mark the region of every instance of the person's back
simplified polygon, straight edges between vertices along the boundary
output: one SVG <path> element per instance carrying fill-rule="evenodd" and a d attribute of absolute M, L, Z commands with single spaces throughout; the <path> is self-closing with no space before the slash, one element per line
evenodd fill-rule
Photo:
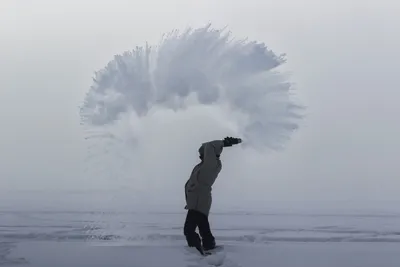
<path fill-rule="evenodd" d="M 224 147 L 226 147 L 241 143 L 241 139 L 237 138 L 228 137 L 223 140 L 216 140 L 205 143 L 199 148 L 199 151 L 201 162 L 194 167 L 189 179 L 185 185 L 186 208 L 188 211 L 187 217 L 185 222 L 184 233 L 187 240 L 188 246 L 197 248 L 202 254 L 204 250 L 214 249 L 215 245 L 215 240 L 210 230 L 208 218 L 212 202 L 212 194 L 211 196 L 212 187 L 222 168 L 220 157 Z M 198 227 L 203 240 L 203 246 L 201 246 L 200 238 L 195 231 L 197 226 Z"/>
<path fill-rule="evenodd" d="M 194 167 L 194 168 L 189 179 L 185 185 L 185 189 L 187 204 L 187 209 L 192 210 L 196 210 L 208 216 L 211 204 L 211 194 L 212 186 L 216 179 L 222 168 L 222 165 L 219 157 L 223 149 L 223 141 L 219 140 L 204 143 L 199 150 L 200 157 L 202 161 Z"/>

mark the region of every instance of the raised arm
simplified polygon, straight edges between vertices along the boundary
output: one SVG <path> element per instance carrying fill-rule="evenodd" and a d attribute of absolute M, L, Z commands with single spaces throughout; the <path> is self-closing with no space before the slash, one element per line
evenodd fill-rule
<path fill-rule="evenodd" d="M 223 151 L 223 147 L 229 147 L 240 143 L 243 141 L 239 138 L 227 137 L 223 139 L 225 140 L 216 140 L 205 143 L 202 146 L 204 149 L 203 164 L 212 166 L 217 164 L 219 157 Z"/>
<path fill-rule="evenodd" d="M 221 140 L 215 140 L 203 144 L 202 146 L 204 147 L 203 166 L 204 166 L 212 168 L 217 166 L 219 158 L 223 150 L 224 144 L 225 143 Z"/>
<path fill-rule="evenodd" d="M 231 146 L 237 144 L 241 142 L 241 140 L 237 138 L 228 137 L 223 140 L 215 140 L 210 142 L 204 143 L 200 149 L 203 156 L 201 167 L 198 178 L 200 183 L 207 186 L 212 186 L 219 173 L 221 169 L 221 164 L 219 158 L 222 152 L 224 147 Z"/>

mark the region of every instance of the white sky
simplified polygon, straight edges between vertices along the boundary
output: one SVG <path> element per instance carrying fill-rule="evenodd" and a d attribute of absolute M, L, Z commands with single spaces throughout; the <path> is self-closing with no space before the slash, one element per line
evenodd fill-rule
<path fill-rule="evenodd" d="M 299 98 L 307 107 L 307 117 L 284 151 L 254 158 L 251 154 L 245 162 L 236 162 L 232 153 L 226 161 L 221 182 L 215 185 L 215 199 L 219 194 L 221 202 L 242 202 L 239 196 L 261 205 L 270 201 L 308 201 L 321 204 L 339 201 L 343 205 L 363 206 L 369 204 L 384 207 L 388 201 L 400 202 L 400 170 L 398 153 L 400 146 L 400 118 L 398 66 L 400 59 L 400 4 L 389 0 L 373 1 L 313 0 L 245 1 L 212 0 L 194 1 L 181 0 L 163 1 L 156 0 L 138 1 L 97 1 L 3 0 L 0 4 L 0 163 L 0 190 L 63 189 L 108 188 L 109 182 L 88 183 L 83 174 L 85 153 L 77 108 L 90 85 L 93 72 L 104 66 L 115 55 L 144 43 L 157 44 L 162 33 L 178 28 L 202 26 L 210 21 L 216 27 L 228 25 L 234 35 L 264 42 L 277 53 L 287 53 L 288 62 L 285 68 L 292 73 L 291 80 L 295 82 Z M 149 162 L 144 166 L 167 187 L 167 192 L 175 196 L 183 193 L 183 186 L 192 165 L 184 165 L 181 171 L 166 173 L 183 177 L 164 177 L 165 173 L 153 170 L 162 165 L 162 158 L 171 158 L 168 145 L 165 151 L 156 153 L 158 161 Z M 191 137 L 181 137 L 187 142 Z M 178 159 L 189 156 L 181 154 Z"/>

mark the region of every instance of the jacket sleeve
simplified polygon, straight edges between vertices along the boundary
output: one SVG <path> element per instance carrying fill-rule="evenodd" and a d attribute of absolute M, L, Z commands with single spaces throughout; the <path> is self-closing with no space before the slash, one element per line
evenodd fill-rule
<path fill-rule="evenodd" d="M 218 156 L 222 154 L 223 148 L 223 141 L 221 140 L 216 140 L 202 144 L 204 145 L 204 157 L 202 165 L 200 172 L 202 178 L 200 182 L 207 185 L 211 186 L 213 182 L 209 182 L 209 177 L 213 181 L 215 181 L 214 176 L 218 175 L 217 170 L 218 170 L 219 158 Z"/>
<path fill-rule="evenodd" d="M 223 141 L 221 140 L 216 140 L 205 143 L 204 144 L 205 148 L 204 149 L 204 163 L 202 164 L 209 165 L 216 165 L 218 161 L 218 156 L 220 156 L 223 150 Z"/>

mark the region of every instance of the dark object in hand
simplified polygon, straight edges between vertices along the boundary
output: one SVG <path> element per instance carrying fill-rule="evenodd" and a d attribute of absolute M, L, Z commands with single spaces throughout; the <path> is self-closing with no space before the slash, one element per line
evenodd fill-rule
<path fill-rule="evenodd" d="M 224 147 L 230 147 L 230 146 L 238 144 L 242 142 L 243 141 L 239 138 L 230 137 L 226 137 L 225 139 L 224 137 L 223 144 L 224 142 Z"/>

